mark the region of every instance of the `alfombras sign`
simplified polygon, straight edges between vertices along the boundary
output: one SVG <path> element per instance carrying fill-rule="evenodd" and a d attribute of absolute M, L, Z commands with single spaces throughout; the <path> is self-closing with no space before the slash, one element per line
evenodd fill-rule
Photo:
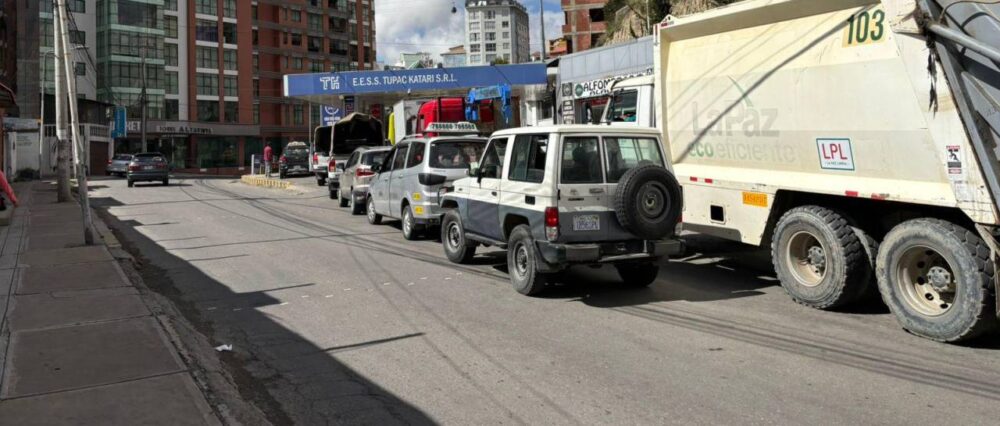
<path fill-rule="evenodd" d="M 516 64 L 512 65 L 402 70 L 392 71 L 367 71 L 285 75 L 285 96 L 336 95 L 351 95 L 369 93 L 402 92 L 425 90 L 437 90 L 464 89 L 503 84 L 518 85 L 547 84 L 546 69 L 545 64 Z"/>
<path fill-rule="evenodd" d="M 579 83 L 567 83 L 568 87 L 564 88 L 564 96 L 570 87 L 572 87 L 570 96 L 575 99 L 579 99 L 608 96 L 611 87 L 615 82 L 630 78 L 648 75 L 652 74 L 652 70 L 650 69 L 643 72 L 627 74 L 597 79 Z"/>

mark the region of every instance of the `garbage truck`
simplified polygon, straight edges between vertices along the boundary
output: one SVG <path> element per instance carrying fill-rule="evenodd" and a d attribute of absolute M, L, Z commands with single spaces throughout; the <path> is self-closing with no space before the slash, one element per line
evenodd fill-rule
<path fill-rule="evenodd" d="M 748 0 L 692 16 L 667 18 L 658 24 L 654 56 L 655 121 L 683 186 L 683 228 L 771 249 L 775 273 L 792 300 L 817 309 L 839 309 L 878 293 L 904 329 L 916 335 L 951 343 L 995 332 L 998 327 L 997 263 L 1000 215 L 1000 6 L 997 2 L 937 0 Z"/>

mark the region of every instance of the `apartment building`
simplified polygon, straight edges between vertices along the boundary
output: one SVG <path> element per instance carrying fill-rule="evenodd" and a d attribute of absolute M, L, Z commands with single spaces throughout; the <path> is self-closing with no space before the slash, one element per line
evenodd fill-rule
<path fill-rule="evenodd" d="M 319 109 L 282 97 L 283 74 L 371 69 L 376 59 L 373 0 L 67 0 L 73 17 L 71 38 L 76 46 L 75 68 L 80 98 L 128 107 L 128 137 L 114 140 L 113 152 L 159 151 L 167 155 L 175 170 L 200 173 L 235 173 L 248 170 L 251 155 L 261 153 L 265 143 L 280 151 L 291 140 L 308 140 L 311 124 L 318 123 Z M 18 11 L 19 27 L 30 31 L 18 34 L 19 69 L 42 67 L 41 88 L 36 74 L 19 73 L 18 84 L 25 89 L 18 97 L 24 117 L 38 117 L 40 92 L 53 93 L 53 47 L 52 1 L 30 1 L 28 6 Z M 141 140 L 143 100 L 146 114 L 146 144 Z"/>
<path fill-rule="evenodd" d="M 568 53 L 580 52 L 598 46 L 607 29 L 607 24 L 604 10 L 607 0 L 561 0 L 561 6 L 564 13 L 564 24 L 562 28 L 562 33 L 567 42 Z"/>
<path fill-rule="evenodd" d="M 530 62 L 529 40 L 530 40 L 528 17 L 525 7 L 516 0 L 466 0 L 466 39 L 465 48 L 468 66 L 488 65 L 498 60 L 508 63 L 517 63 Z"/>

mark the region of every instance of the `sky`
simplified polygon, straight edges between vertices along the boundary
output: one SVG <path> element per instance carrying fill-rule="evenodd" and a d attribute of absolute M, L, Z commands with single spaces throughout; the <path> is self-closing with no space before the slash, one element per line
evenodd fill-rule
<path fill-rule="evenodd" d="M 391 64 L 398 62 L 400 53 L 425 51 L 432 54 L 434 61 L 441 61 L 439 54 L 447 51 L 449 47 L 456 46 L 464 43 L 465 33 L 465 17 L 464 0 L 452 2 L 452 0 L 375 0 L 376 40 L 379 61 Z M 551 40 L 560 36 L 564 19 L 560 6 L 560 0 L 542 0 L 545 8 L 546 38 Z M 531 52 L 540 51 L 540 6 L 538 0 L 528 3 L 524 3 L 529 15 Z M 458 8 L 457 13 L 451 14 L 452 5 Z"/>

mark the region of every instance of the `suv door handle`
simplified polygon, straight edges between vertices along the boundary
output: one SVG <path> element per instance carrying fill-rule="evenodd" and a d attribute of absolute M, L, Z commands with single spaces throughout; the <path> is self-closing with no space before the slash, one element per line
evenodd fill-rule
<path fill-rule="evenodd" d="M 589 191 L 592 194 L 597 194 L 604 193 L 604 189 L 602 188 L 590 188 Z"/>

